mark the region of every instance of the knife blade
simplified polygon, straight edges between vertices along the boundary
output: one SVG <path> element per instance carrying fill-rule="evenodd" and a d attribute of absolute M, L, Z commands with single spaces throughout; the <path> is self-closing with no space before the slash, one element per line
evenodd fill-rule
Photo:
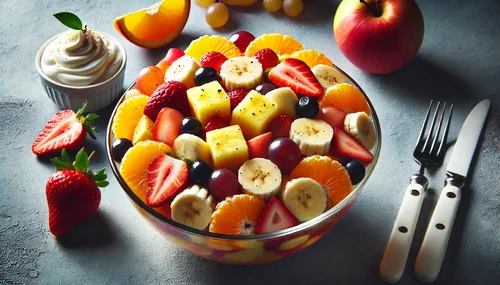
<path fill-rule="evenodd" d="M 461 190 L 465 183 L 474 154 L 490 107 L 490 100 L 486 99 L 477 104 L 469 114 L 466 119 L 461 129 L 450 158 L 446 170 L 447 178 L 427 228 L 421 247 L 417 256 L 414 270 L 417 278 L 423 282 L 433 282 L 438 276 L 441 268 L 461 197 Z"/>

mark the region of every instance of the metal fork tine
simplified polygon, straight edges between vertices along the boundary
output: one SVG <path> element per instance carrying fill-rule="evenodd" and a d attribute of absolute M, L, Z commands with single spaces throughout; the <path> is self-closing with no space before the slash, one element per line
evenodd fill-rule
<path fill-rule="evenodd" d="M 431 127 L 429 131 L 428 135 L 425 141 L 424 145 L 422 149 L 422 152 L 425 152 L 426 149 L 430 139 L 432 137 L 436 120 L 437 115 L 440 107 L 440 101 L 438 101 L 436 109 L 434 113 L 433 118 L 431 123 Z"/>
<path fill-rule="evenodd" d="M 417 142 L 417 148 L 423 139 L 426 127 L 429 117 L 430 112 L 432 108 L 433 102 L 433 100 L 431 100 L 425 117 Z"/>
<path fill-rule="evenodd" d="M 436 132 L 436 133 L 433 139 L 429 152 L 432 155 L 435 149 L 434 148 L 435 146 L 441 130 L 441 128 L 443 121 L 444 115 L 446 111 L 446 105 L 447 107 L 446 101 L 443 106 L 443 110 L 441 114 Z"/>
<path fill-rule="evenodd" d="M 450 108 L 449 115 L 447 120 L 446 127 L 443 134 L 442 139 L 437 152 L 436 155 L 440 157 L 441 153 L 443 147 L 446 142 L 448 133 L 449 132 L 450 124 L 452 116 L 453 110 L 454 105 L 452 104 Z"/>

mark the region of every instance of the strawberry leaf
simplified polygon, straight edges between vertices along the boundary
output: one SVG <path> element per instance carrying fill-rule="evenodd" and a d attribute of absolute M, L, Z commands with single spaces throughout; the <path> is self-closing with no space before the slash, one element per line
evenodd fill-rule
<path fill-rule="evenodd" d="M 61 153 L 61 157 L 63 162 L 70 163 L 71 165 L 71 160 L 69 156 L 69 155 L 65 149 L 63 149 Z"/>
<path fill-rule="evenodd" d="M 87 101 L 85 101 L 81 108 L 77 110 L 76 116 L 77 120 L 81 123 L 82 123 L 86 131 L 92 139 L 96 139 L 96 137 L 94 133 L 97 133 L 97 128 L 91 124 L 91 121 L 97 119 L 99 116 L 97 114 L 91 113 L 85 116 L 83 115 L 85 111 L 85 109 L 87 105 Z"/>
<path fill-rule="evenodd" d="M 55 158 L 51 159 L 52 164 L 56 167 L 57 170 L 61 170 L 66 169 L 74 170 L 74 167 L 70 159 L 69 155 L 65 149 L 63 149 L 61 153 L 61 158 Z"/>
<path fill-rule="evenodd" d="M 76 170 L 83 173 L 87 172 L 88 160 L 88 156 L 83 147 L 77 154 L 75 160 L 74 165 Z"/>
<path fill-rule="evenodd" d="M 99 117 L 98 115 L 94 113 L 91 113 L 89 114 L 85 117 L 86 122 L 87 121 L 89 121 L 97 119 Z"/>
<path fill-rule="evenodd" d="M 60 22 L 69 28 L 73 29 L 74 30 L 81 30 L 83 29 L 83 25 L 81 20 L 75 14 L 68 12 L 60 12 L 52 15 L 57 18 Z"/>
<path fill-rule="evenodd" d="M 97 181 L 95 182 L 98 187 L 103 188 L 109 185 L 109 182 L 107 181 Z"/>
<path fill-rule="evenodd" d="M 107 176 L 105 173 L 105 169 L 104 168 L 96 172 L 95 176 L 94 174 L 95 181 L 102 181 L 106 180 Z"/>

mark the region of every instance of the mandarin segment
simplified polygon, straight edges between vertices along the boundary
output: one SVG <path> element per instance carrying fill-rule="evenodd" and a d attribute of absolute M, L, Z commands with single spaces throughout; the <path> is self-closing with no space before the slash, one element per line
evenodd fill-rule
<path fill-rule="evenodd" d="M 130 41 L 139 46 L 147 48 L 158 48 L 167 45 L 176 39 L 182 31 L 188 19 L 190 11 L 190 0 L 163 0 L 147 8 L 133 12 L 117 18 L 114 21 L 114 25 L 117 31 Z"/>
<path fill-rule="evenodd" d="M 304 62 L 311 68 L 319 64 L 325 64 L 323 65 L 333 66 L 332 62 L 327 56 L 322 53 L 312 49 L 308 49 L 306 50 L 302 50 L 295 52 L 289 56 L 303 61 Z"/>
<path fill-rule="evenodd" d="M 247 194 L 239 194 L 228 198 L 218 204 L 216 209 L 212 215 L 209 231 L 215 233 L 231 235 L 253 235 L 258 220 L 267 205 L 264 200 L 255 196 Z"/>
<path fill-rule="evenodd" d="M 133 141 L 134 134 L 136 127 L 144 113 L 144 108 L 149 99 L 149 96 L 143 95 L 137 95 L 125 100 L 118 108 L 112 123 L 112 131 L 114 135 L 115 139 L 124 138 Z"/>
<path fill-rule="evenodd" d="M 331 87 L 326 90 L 325 94 L 319 103 L 320 108 L 331 106 L 344 111 L 347 113 L 365 112 L 368 116 L 372 113 L 365 97 L 361 91 L 353 85 L 346 83 L 341 83 L 343 84 L 338 84 Z"/>
<path fill-rule="evenodd" d="M 352 185 L 348 174 L 345 168 L 338 162 L 326 156 L 315 155 L 304 158 L 295 168 L 290 175 L 290 179 L 293 179 L 301 177 L 308 177 L 316 181 L 321 184 L 331 199 L 334 205 L 336 205 L 351 193 L 352 189 Z"/>
<path fill-rule="evenodd" d="M 205 35 L 191 42 L 191 43 L 185 51 L 185 54 L 193 57 L 198 61 L 200 61 L 202 56 L 209 52 L 218 52 L 224 55 L 228 59 L 242 55 L 237 46 L 224 37 L 217 35 L 211 36 Z"/>
<path fill-rule="evenodd" d="M 279 56 L 290 54 L 303 49 L 303 47 L 300 42 L 299 42 L 291 36 L 279 34 L 264 34 L 253 41 L 249 44 L 245 52 L 245 56 L 251 57 L 255 55 L 259 51 L 266 48 L 270 48 Z"/>

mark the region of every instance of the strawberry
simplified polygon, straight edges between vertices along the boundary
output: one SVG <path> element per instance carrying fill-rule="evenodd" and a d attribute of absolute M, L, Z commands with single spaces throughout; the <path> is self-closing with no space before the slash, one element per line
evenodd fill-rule
<path fill-rule="evenodd" d="M 169 81 L 160 85 L 154 92 L 151 96 L 144 108 L 144 114 L 150 118 L 151 120 L 155 121 L 159 113 L 162 108 L 167 107 L 177 110 L 185 116 L 189 116 L 190 110 L 189 103 L 187 97 L 187 90 L 186 86 L 182 83 L 177 81 Z"/>
<path fill-rule="evenodd" d="M 265 48 L 257 52 L 254 56 L 257 60 L 261 63 L 263 70 L 274 67 L 280 63 L 279 57 L 277 55 L 273 50 L 269 48 Z"/>
<path fill-rule="evenodd" d="M 228 95 L 230 99 L 231 111 L 233 111 L 236 106 L 244 99 L 249 92 L 248 90 L 240 88 L 238 88 L 230 91 L 226 94 Z"/>
<path fill-rule="evenodd" d="M 161 154 L 152 161 L 148 168 L 147 182 L 148 186 L 146 193 L 146 201 L 149 206 L 154 207 L 160 206 L 168 201 L 172 197 L 182 190 L 188 179 L 188 167 L 186 162 L 172 157 L 166 154 Z"/>
<path fill-rule="evenodd" d="M 181 113 L 176 110 L 171 108 L 165 107 L 159 113 L 156 120 L 153 130 L 153 139 L 156 141 L 163 142 L 172 148 L 174 140 L 180 135 L 180 129 L 181 123 L 184 117 Z"/>
<path fill-rule="evenodd" d="M 290 131 L 292 122 L 291 118 L 287 115 L 285 114 L 281 114 L 283 115 L 279 115 L 276 119 L 274 119 L 271 125 L 271 131 L 273 135 L 274 138 L 286 137 L 286 138 L 290 137 Z"/>
<path fill-rule="evenodd" d="M 299 224 L 298 220 L 295 217 L 282 203 L 279 199 L 275 197 L 271 197 L 268 204 L 259 219 L 256 225 L 255 232 L 257 234 L 263 234 L 278 231 L 285 229 L 290 228 Z"/>
<path fill-rule="evenodd" d="M 323 88 L 315 77 L 308 65 L 302 61 L 294 58 L 287 58 L 271 70 L 268 75 L 268 78 L 271 82 L 278 87 L 289 87 L 297 94 L 314 97 L 318 97 L 323 93 Z"/>
<path fill-rule="evenodd" d="M 267 132 L 267 133 L 262 134 L 251 139 L 247 141 L 248 150 L 250 159 L 259 157 L 264 158 L 269 158 L 268 150 L 270 145 L 274 139 L 272 134 L 271 132 Z"/>
<path fill-rule="evenodd" d="M 32 145 L 32 152 L 37 155 L 44 155 L 59 152 L 63 149 L 71 150 L 75 150 L 83 146 L 87 132 L 93 139 L 97 139 L 94 134 L 97 130 L 90 122 L 99 116 L 93 113 L 83 116 L 87 103 L 85 102 L 83 106 L 76 113 L 72 110 L 65 110 L 57 112 L 48 122 L 44 129 L 38 136 Z"/>
<path fill-rule="evenodd" d="M 354 158 L 358 160 L 365 165 L 370 164 L 374 158 L 372 154 L 360 143 L 355 139 L 347 133 L 340 127 L 334 127 L 334 135 L 333 137 L 330 151 L 333 156 L 337 156 L 343 159 L 348 158 Z"/>
<path fill-rule="evenodd" d="M 105 187 L 109 184 L 106 180 L 107 176 L 104 169 L 99 170 L 94 174 L 91 170 L 87 170 L 89 158 L 83 148 L 77 153 L 74 164 L 71 162 L 68 154 L 65 149 L 62 150 L 61 159 L 57 158 L 52 159 L 52 163 L 56 166 L 57 170 L 54 174 L 50 176 L 46 184 L 46 195 L 49 211 L 49 230 L 56 236 L 61 236 L 96 212 L 101 200 L 101 193 L 98 187 Z"/>
<path fill-rule="evenodd" d="M 220 72 L 221 67 L 224 62 L 228 60 L 227 57 L 222 54 L 218 52 L 212 51 L 202 56 L 200 60 L 200 65 L 203 67 L 212 67 L 218 71 L 216 72 Z"/>
<path fill-rule="evenodd" d="M 169 66 L 171 66 L 173 62 L 177 60 L 179 58 L 185 55 L 184 51 L 181 50 L 176 48 L 170 48 L 167 53 L 165 57 L 162 61 L 163 61 Z"/>
<path fill-rule="evenodd" d="M 204 129 L 205 133 L 209 132 L 210 131 L 226 127 L 228 126 L 228 124 L 224 119 L 219 116 L 213 116 L 206 125 Z"/>

